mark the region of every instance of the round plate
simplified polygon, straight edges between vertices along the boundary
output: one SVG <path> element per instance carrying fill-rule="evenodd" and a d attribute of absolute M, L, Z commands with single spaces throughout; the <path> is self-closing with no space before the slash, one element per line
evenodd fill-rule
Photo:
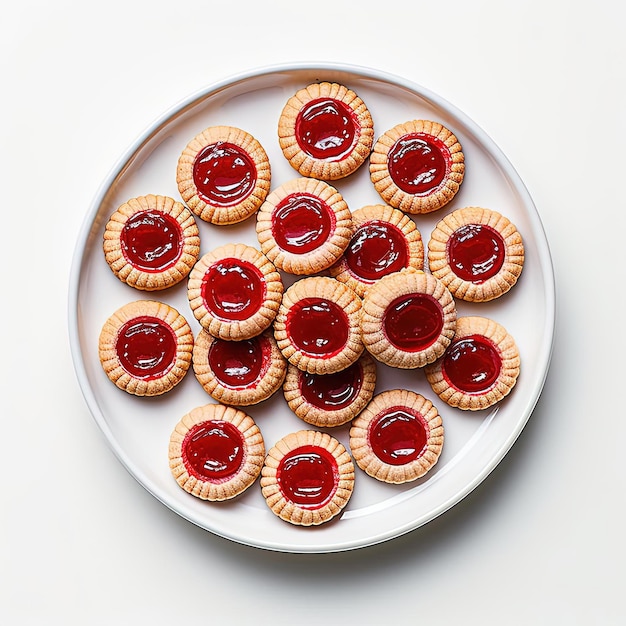
<path fill-rule="evenodd" d="M 541 392 L 551 359 L 555 318 L 554 276 L 548 244 L 533 201 L 512 165 L 489 137 L 453 105 L 423 87 L 393 75 L 361 67 L 330 64 L 311 66 L 292 64 L 254 70 L 211 85 L 178 104 L 148 128 L 118 161 L 94 198 L 77 243 L 70 280 L 69 317 L 71 348 L 78 379 L 91 413 L 120 461 L 142 486 L 180 516 L 213 533 L 242 544 L 283 552 L 316 553 L 343 551 L 380 543 L 416 529 L 448 510 L 481 483 L 503 458 L 527 423 Z M 257 138 L 268 153 L 272 169 L 272 189 L 298 175 L 284 159 L 277 141 L 278 116 L 289 97 L 308 83 L 325 80 L 340 82 L 355 90 L 368 106 L 374 119 L 376 137 L 400 122 L 421 118 L 436 120 L 450 128 L 461 141 L 467 162 L 464 184 L 450 205 L 434 213 L 414 218 L 426 244 L 437 221 L 453 209 L 472 205 L 495 209 L 513 220 L 524 239 L 526 254 L 524 272 L 515 287 L 499 300 L 482 304 L 458 303 L 458 315 L 476 314 L 491 317 L 506 327 L 518 344 L 522 363 L 521 374 L 511 394 L 493 409 L 471 414 L 450 408 L 435 397 L 422 372 L 395 370 L 379 365 L 376 392 L 399 387 L 412 389 L 431 399 L 442 414 L 446 438 L 440 461 L 425 478 L 403 486 L 381 484 L 357 468 L 354 494 L 340 518 L 316 528 L 295 527 L 277 518 L 265 504 L 258 482 L 238 498 L 226 503 L 206 503 L 181 490 L 170 473 L 167 454 L 170 433 L 178 420 L 192 408 L 212 401 L 190 371 L 178 388 L 159 398 L 136 398 L 116 388 L 106 377 L 98 359 L 98 339 L 101 327 L 112 312 L 129 301 L 147 297 L 165 301 L 184 314 L 196 334 L 200 329 L 189 307 L 184 283 L 163 292 L 137 292 L 119 281 L 106 264 L 102 250 L 102 236 L 107 219 L 120 204 L 135 195 L 160 194 L 179 199 L 175 176 L 178 156 L 192 137 L 211 124 L 239 126 Z M 264 403 L 247 408 L 263 432 L 267 448 L 284 435 L 308 426 L 290 411 L 280 391 Z M 199 221 L 202 254 L 230 240 L 257 246 L 254 217 L 236 226 L 218 227 Z M 354 175 L 332 184 L 341 192 L 352 210 L 381 201 L 370 181 L 366 163 Z M 349 426 L 331 430 L 347 447 Z M 284 276 L 287 286 L 295 277 Z"/>

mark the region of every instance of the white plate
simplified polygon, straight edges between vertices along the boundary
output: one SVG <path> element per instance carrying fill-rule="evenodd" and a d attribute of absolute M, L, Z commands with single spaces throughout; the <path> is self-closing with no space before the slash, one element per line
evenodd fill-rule
<path fill-rule="evenodd" d="M 330 64 L 311 66 L 292 64 L 250 71 L 209 86 L 177 105 L 148 128 L 118 161 L 96 195 L 83 226 L 74 257 L 70 283 L 69 320 L 72 352 L 77 375 L 89 409 L 119 460 L 149 492 L 182 517 L 211 532 L 242 544 L 278 551 L 305 553 L 337 552 L 377 544 L 416 529 L 449 509 L 479 485 L 506 455 L 527 422 L 541 393 L 551 357 L 555 318 L 554 277 L 548 244 L 535 206 L 519 176 L 494 142 L 462 112 L 429 90 L 401 78 L 367 68 Z M 456 132 L 466 155 L 466 177 L 459 193 L 449 206 L 427 216 L 414 216 L 426 243 L 437 220 L 452 209 L 475 204 L 500 211 L 516 224 L 524 239 L 526 255 L 524 271 L 516 286 L 498 301 L 482 304 L 458 303 L 459 315 L 477 314 L 495 318 L 514 336 L 521 353 L 522 371 L 514 391 L 497 408 L 473 414 L 449 408 L 435 397 L 421 371 L 401 371 L 379 366 L 377 390 L 406 386 L 432 399 L 443 417 L 446 440 L 440 461 L 426 477 L 404 487 L 380 483 L 357 469 L 355 492 L 341 517 L 318 528 L 295 527 L 275 517 L 264 502 L 258 482 L 236 500 L 226 503 L 204 503 L 183 491 L 170 474 L 167 457 L 168 440 L 176 421 L 193 407 L 213 402 L 190 372 L 179 386 L 161 398 L 136 398 L 116 388 L 106 377 L 99 362 L 97 347 L 100 329 L 110 314 L 125 303 L 148 296 L 176 306 L 196 331 L 200 330 L 187 304 L 185 284 L 147 295 L 122 284 L 108 268 L 100 246 L 105 222 L 118 205 L 133 196 L 154 193 L 179 198 L 175 180 L 177 157 L 189 140 L 206 127 L 219 124 L 238 126 L 255 136 L 267 150 L 272 168 L 272 188 L 298 175 L 283 158 L 277 139 L 277 122 L 284 103 L 297 89 L 321 79 L 340 82 L 355 90 L 368 105 L 374 120 L 376 137 L 399 122 L 422 118 L 437 120 Z M 284 434 L 306 427 L 288 408 L 280 391 L 264 403 L 247 409 L 261 428 L 268 448 Z M 202 254 L 227 241 L 242 241 L 258 247 L 253 218 L 242 224 L 220 228 L 199 221 Z M 334 183 L 352 209 L 381 201 L 370 181 L 366 163 L 352 177 Z M 347 446 L 347 426 L 331 432 Z"/>

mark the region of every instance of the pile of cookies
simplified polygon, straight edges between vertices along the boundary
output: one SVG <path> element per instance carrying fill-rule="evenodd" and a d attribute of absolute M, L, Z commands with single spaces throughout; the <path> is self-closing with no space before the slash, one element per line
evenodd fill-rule
<path fill-rule="evenodd" d="M 479 316 L 458 317 L 456 301 L 483 302 L 502 297 L 516 284 L 524 265 L 524 245 L 515 224 L 497 211 L 481 207 L 461 207 L 441 217 L 426 246 L 413 216 L 442 210 L 454 199 L 465 177 L 465 155 L 456 134 L 437 121 L 419 119 L 402 122 L 375 138 L 372 115 L 360 96 L 342 84 L 321 81 L 299 89 L 284 105 L 277 128 L 279 147 L 296 174 L 292 180 L 273 188 L 269 157 L 257 139 L 241 128 L 214 125 L 201 131 L 181 150 L 175 173 L 181 200 L 152 194 L 127 200 L 110 216 L 104 231 L 103 256 L 117 278 L 133 289 L 156 294 L 186 280 L 189 310 L 201 328 L 195 337 L 184 314 L 158 299 L 138 299 L 116 310 L 104 324 L 99 339 L 99 359 L 109 379 L 120 389 L 137 396 L 158 396 L 171 391 L 190 370 L 212 401 L 188 411 L 175 425 L 169 441 L 169 468 L 181 488 L 204 501 L 232 500 L 258 481 L 267 504 L 278 517 L 298 526 L 320 525 L 340 514 L 354 491 L 356 466 L 375 480 L 399 485 L 425 476 L 439 460 L 444 440 L 444 425 L 434 402 L 409 389 L 391 389 L 376 394 L 377 366 L 423 370 L 438 400 L 466 412 L 484 409 L 502 400 L 514 388 L 520 369 L 519 351 L 512 336 L 497 321 Z M 269 444 L 248 409 L 281 391 L 290 410 L 307 425 Z M 219 226 L 254 220 L 258 246 L 231 242 L 201 254 L 198 220 Z M 334 184 L 367 164 L 380 203 L 351 209 Z M 330 433 L 342 425 L 349 428 L 349 449 Z M 296 277 L 288 288 L 284 276 Z"/>

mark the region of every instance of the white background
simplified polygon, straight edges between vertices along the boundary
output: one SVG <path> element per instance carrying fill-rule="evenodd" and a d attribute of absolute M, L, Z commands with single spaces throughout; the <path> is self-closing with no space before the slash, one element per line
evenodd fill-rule
<path fill-rule="evenodd" d="M 495 1 L 399 2 L 204 2 L 192 0 L 89 3 L 22 0 L 4 8 L 0 24 L 2 233 L 1 414 L 3 426 L 0 531 L 0 622 L 4 624 L 167 624 L 202 623 L 313 624 L 346 621 L 363 624 L 417 623 L 462 624 L 621 624 L 626 618 L 623 604 L 625 471 L 624 346 L 621 299 L 624 249 L 625 44 L 620 3 L 531 0 L 514 5 Z M 100 184 L 120 156 L 145 128 L 174 104 L 208 84 L 256 67 L 295 61 L 333 61 L 373 67 L 424 85 L 461 108 L 495 140 L 517 169 L 536 202 L 552 251 L 557 283 L 557 328 L 551 369 L 540 401 L 521 437 L 487 480 L 452 510 L 412 533 L 381 545 L 340 554 L 289 555 L 237 545 L 187 523 L 149 495 L 119 463 L 89 413 L 74 373 L 67 331 L 67 294 L 73 250 L 86 212 Z"/>

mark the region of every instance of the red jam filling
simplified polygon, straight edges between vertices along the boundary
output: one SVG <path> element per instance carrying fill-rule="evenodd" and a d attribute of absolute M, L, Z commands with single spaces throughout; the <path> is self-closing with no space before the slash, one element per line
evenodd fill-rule
<path fill-rule="evenodd" d="M 406 239 L 400 229 L 393 225 L 380 220 L 374 220 L 359 227 L 352 237 L 349 245 L 344 254 L 345 259 L 350 271 L 361 279 L 372 282 L 388 274 L 408 267 L 409 253 Z"/>
<path fill-rule="evenodd" d="M 363 380 L 363 370 L 361 365 L 357 362 L 345 369 L 336 373 L 331 374 L 317 375 L 301 371 L 299 385 L 300 391 L 305 401 L 321 410 L 333 411 L 342 409 L 350 405 L 357 397 L 361 389 Z"/>
<path fill-rule="evenodd" d="M 348 156 L 359 139 L 360 133 L 360 126 L 358 119 L 353 110 L 342 102 L 331 98 L 319 98 L 304 105 L 296 117 L 295 132 L 296 138 L 301 149 L 312 158 L 323 160 L 338 161 Z"/>
<path fill-rule="evenodd" d="M 295 254 L 305 254 L 313 251 L 326 242 L 333 232 L 336 222 L 334 213 L 326 203 L 314 195 L 306 193 L 292 193 L 278 203 L 272 216 L 272 233 L 279 247 L 288 252 Z"/>
<path fill-rule="evenodd" d="M 471 335 L 454 341 L 447 350 L 442 363 L 442 372 L 448 383 L 465 393 L 482 393 L 491 388 L 497 381 L 501 371 L 502 362 L 500 352 L 494 343 L 486 337 L 479 335 Z"/>
<path fill-rule="evenodd" d="M 293 305 L 287 315 L 286 330 L 296 348 L 315 357 L 330 357 L 339 352 L 345 347 L 349 336 L 349 324 L 345 312 L 333 302 L 320 298 L 304 298 Z"/>
<path fill-rule="evenodd" d="M 499 232 L 487 225 L 475 224 L 469 224 L 459 228 L 450 236 L 447 246 L 448 261 L 454 273 L 463 280 L 478 283 L 488 280 L 497 274 L 503 265 L 505 257 L 505 243 Z"/>
<path fill-rule="evenodd" d="M 230 388 L 241 389 L 254 386 L 265 373 L 268 367 L 271 348 L 269 341 L 262 337 L 256 337 L 248 340 L 231 341 L 216 339 L 209 348 L 208 361 L 211 370 L 222 385 Z"/>
<path fill-rule="evenodd" d="M 262 274 L 259 269 L 249 262 L 233 258 L 227 258 L 219 261 L 210 266 L 203 277 L 201 291 L 206 308 L 215 316 L 227 321 L 241 321 L 249 318 L 261 308 L 266 296 L 266 285 Z"/>
<path fill-rule="evenodd" d="M 208 204 L 222 206 L 230 206 L 240 203 L 250 195 L 256 185 L 257 177 L 256 165 L 247 152 L 238 146 L 228 142 L 217 142 L 202 149 L 196 157 L 193 166 L 192 177 L 200 198 Z"/>
<path fill-rule="evenodd" d="M 428 195 L 438 188 L 448 175 L 451 167 L 451 159 L 449 150 L 442 141 L 435 137 L 426 133 L 410 133 L 397 140 L 388 153 L 388 167 L 391 178 L 398 188 L 407 193 L 415 195 Z"/>
<path fill-rule="evenodd" d="M 300 447 L 286 454 L 281 460 L 277 469 L 276 477 L 280 488 L 284 496 L 299 507 L 309 509 L 317 509 L 327 504 L 335 494 L 338 485 L 339 475 L 337 463 L 334 457 L 324 448 L 310 445 Z"/>
<path fill-rule="evenodd" d="M 177 352 L 177 337 L 170 326 L 158 318 L 150 316 L 140 316 L 126 322 L 119 331 L 116 342 L 116 351 L 122 366 L 131 376 L 144 380 L 154 380 L 166 374 L 175 363 Z"/>
<path fill-rule="evenodd" d="M 384 463 L 396 466 L 407 464 L 422 456 L 426 448 L 428 437 L 427 428 L 421 415 L 407 407 L 397 406 L 386 409 L 382 412 L 372 421 L 369 431 L 369 441 L 375 455 Z"/>
<path fill-rule="evenodd" d="M 172 216 L 155 210 L 151 211 L 147 210 L 134 213 L 125 223 L 120 234 L 120 240 L 122 252 L 127 261 L 139 270 L 146 272 L 161 272 L 175 265 L 182 253 L 183 247 L 183 237 L 180 225 Z"/>
<path fill-rule="evenodd" d="M 220 482 L 228 479 L 236 474 L 241 467 L 244 459 L 244 438 L 240 431 L 231 423 L 223 420 L 210 420 L 196 425 L 188 431 L 182 443 L 182 456 L 184 464 L 190 474 L 199 480 L 207 482 Z"/>
<path fill-rule="evenodd" d="M 438 301 L 428 294 L 411 294 L 396 298 L 388 307 L 384 314 L 383 329 L 388 339 L 396 348 L 410 352 L 416 352 L 426 349 L 436 341 L 442 331 L 444 322 L 442 308 Z"/>

